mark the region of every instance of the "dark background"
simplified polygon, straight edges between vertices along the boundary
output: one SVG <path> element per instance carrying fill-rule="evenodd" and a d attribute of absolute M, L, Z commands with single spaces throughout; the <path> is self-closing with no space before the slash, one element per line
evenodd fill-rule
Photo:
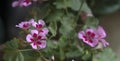
<path fill-rule="evenodd" d="M 28 10 L 28 8 L 22 7 L 12 7 L 12 5 L 11 5 L 14 0 L 0 0 L 0 44 L 5 42 L 6 41 L 7 41 L 18 35 L 18 30 L 17 32 L 18 28 L 15 27 L 15 25 L 22 21 L 24 21 L 25 17 L 26 18 Z"/>

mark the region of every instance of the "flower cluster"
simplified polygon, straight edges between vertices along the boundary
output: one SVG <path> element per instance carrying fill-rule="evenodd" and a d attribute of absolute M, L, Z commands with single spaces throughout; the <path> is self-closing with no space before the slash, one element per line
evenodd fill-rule
<path fill-rule="evenodd" d="M 12 3 L 12 7 L 20 6 L 21 7 L 26 6 L 24 7 L 31 5 L 33 3 L 31 2 L 36 2 L 38 0 L 17 0 L 19 1 L 15 1 Z"/>
<path fill-rule="evenodd" d="M 83 40 L 83 42 L 84 42 L 92 47 L 95 47 L 100 41 L 102 43 L 104 47 L 108 46 L 109 44 L 110 43 L 106 42 L 104 38 L 106 37 L 106 34 L 104 30 L 100 25 L 97 29 L 90 28 L 83 31 L 80 31 L 78 34 L 78 38 Z"/>
<path fill-rule="evenodd" d="M 44 27 L 45 23 L 44 21 L 40 19 L 40 20 L 37 21 L 39 22 L 35 22 L 34 19 L 30 19 L 32 20 L 22 22 L 15 26 L 21 28 L 25 30 L 28 30 L 30 32 L 26 37 L 26 41 L 29 42 L 33 49 L 41 49 L 46 47 L 46 36 L 48 33 L 48 28 L 46 28 Z"/>

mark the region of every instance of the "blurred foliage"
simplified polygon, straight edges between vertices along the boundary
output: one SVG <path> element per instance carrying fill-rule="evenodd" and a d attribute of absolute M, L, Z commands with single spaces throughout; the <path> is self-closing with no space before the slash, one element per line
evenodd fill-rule
<path fill-rule="evenodd" d="M 99 53 L 95 55 L 94 54 L 93 61 L 120 61 L 116 58 L 116 54 L 110 49 L 112 48 L 107 48 L 105 49 L 104 50 L 104 51 Z"/>

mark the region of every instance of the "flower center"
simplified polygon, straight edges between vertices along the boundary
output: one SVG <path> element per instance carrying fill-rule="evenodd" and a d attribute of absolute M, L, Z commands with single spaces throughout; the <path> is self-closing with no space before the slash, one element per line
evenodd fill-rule
<path fill-rule="evenodd" d="M 26 28 L 30 25 L 27 23 L 28 24 L 23 24 L 23 27 Z"/>
<path fill-rule="evenodd" d="M 27 0 L 23 1 L 27 3 L 27 4 L 32 0 Z"/>
<path fill-rule="evenodd" d="M 88 31 L 85 36 L 82 37 L 86 40 L 85 41 L 91 42 L 89 43 L 93 43 L 93 38 L 94 40 L 95 34 L 92 32 Z"/>
<path fill-rule="evenodd" d="M 40 24 L 36 24 L 36 28 L 42 28 L 42 25 Z"/>

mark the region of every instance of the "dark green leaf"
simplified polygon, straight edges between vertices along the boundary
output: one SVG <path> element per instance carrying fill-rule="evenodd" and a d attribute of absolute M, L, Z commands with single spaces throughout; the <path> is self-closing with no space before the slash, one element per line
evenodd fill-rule
<path fill-rule="evenodd" d="M 57 1 L 53 4 L 56 5 L 57 10 L 58 9 L 61 9 L 70 8 L 76 11 L 78 11 L 80 7 L 81 3 L 81 1 L 79 0 L 60 0 L 62 1 Z"/>
<path fill-rule="evenodd" d="M 52 36 L 55 36 L 57 31 L 57 23 L 58 22 L 54 21 L 50 23 L 49 27 L 48 27 L 50 31 L 52 34 Z"/>
<path fill-rule="evenodd" d="M 63 16 L 63 17 L 60 22 L 61 22 L 61 26 L 59 30 L 60 33 L 67 36 L 70 34 L 68 33 L 71 33 L 75 27 L 74 27 L 76 24 L 74 21 L 73 17 L 72 19 L 73 15 L 69 14 L 69 16 Z"/>
<path fill-rule="evenodd" d="M 14 39 L 5 43 L 6 47 L 7 48 L 16 49 L 20 46 L 18 44 L 19 40 L 15 38 Z"/>
<path fill-rule="evenodd" d="M 72 51 L 70 51 L 66 53 L 66 57 L 69 58 L 80 57 L 81 53 L 80 51 L 76 50 Z"/>

